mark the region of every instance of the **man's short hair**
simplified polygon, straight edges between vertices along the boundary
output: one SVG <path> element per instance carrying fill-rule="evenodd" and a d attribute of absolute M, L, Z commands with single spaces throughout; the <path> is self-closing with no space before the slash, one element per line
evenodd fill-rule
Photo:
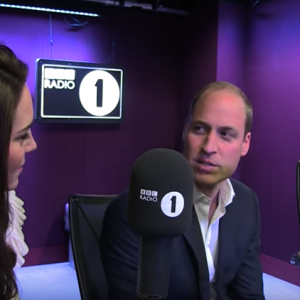
<path fill-rule="evenodd" d="M 185 129 L 185 133 L 187 131 L 191 121 L 194 108 L 198 100 L 202 97 L 204 93 L 212 91 L 217 91 L 224 90 L 231 91 L 241 97 L 242 100 L 245 106 L 245 131 L 244 135 L 245 137 L 247 133 L 251 131 L 252 124 L 253 120 L 253 109 L 251 104 L 249 100 L 242 90 L 236 86 L 228 82 L 222 81 L 218 81 L 220 82 L 214 82 L 207 85 L 197 94 L 191 104 L 186 121 Z"/>

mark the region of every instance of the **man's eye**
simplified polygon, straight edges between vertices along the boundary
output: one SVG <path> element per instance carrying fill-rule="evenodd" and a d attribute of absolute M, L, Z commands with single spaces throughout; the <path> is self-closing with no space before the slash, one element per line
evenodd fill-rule
<path fill-rule="evenodd" d="M 205 131 L 205 130 L 204 126 L 200 125 L 196 125 L 194 128 L 194 131 L 198 133 L 204 133 Z"/>
<path fill-rule="evenodd" d="M 235 135 L 231 132 L 225 131 L 220 133 L 222 134 L 221 135 L 224 139 L 228 140 L 233 138 L 234 136 Z"/>

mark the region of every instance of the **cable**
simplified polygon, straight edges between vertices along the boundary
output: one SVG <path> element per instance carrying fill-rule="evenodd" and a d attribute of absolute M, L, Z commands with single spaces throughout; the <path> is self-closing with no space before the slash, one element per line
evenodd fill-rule
<path fill-rule="evenodd" d="M 71 26 L 69 27 L 77 28 L 82 27 L 88 24 L 88 21 L 82 22 L 79 21 L 79 20 L 72 16 L 67 16 L 73 21 L 72 23 L 68 21 L 67 17 L 64 17 L 64 19 L 67 25 Z"/>
<path fill-rule="evenodd" d="M 113 38 L 113 41 L 111 47 L 111 55 L 108 60 L 108 62 L 112 61 L 112 63 L 114 63 L 115 49 L 115 38 Z"/>
<path fill-rule="evenodd" d="M 252 0 L 251 3 L 253 7 L 257 5 L 259 2 L 259 0 L 253 1 L 255 0 Z"/>
<path fill-rule="evenodd" d="M 53 35 L 52 20 L 52 15 L 50 12 L 49 17 L 50 36 L 49 37 L 50 41 L 49 39 L 50 45 L 50 56 L 52 60 L 53 56 Z"/>

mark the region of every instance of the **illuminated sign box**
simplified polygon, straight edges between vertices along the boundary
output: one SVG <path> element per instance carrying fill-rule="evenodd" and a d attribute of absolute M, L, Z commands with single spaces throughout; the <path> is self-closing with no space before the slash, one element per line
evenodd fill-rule
<path fill-rule="evenodd" d="M 36 63 L 36 94 L 35 119 L 40 122 L 81 123 L 120 123 L 123 119 L 123 69 L 110 67 L 101 64 L 43 59 L 38 59 Z"/>

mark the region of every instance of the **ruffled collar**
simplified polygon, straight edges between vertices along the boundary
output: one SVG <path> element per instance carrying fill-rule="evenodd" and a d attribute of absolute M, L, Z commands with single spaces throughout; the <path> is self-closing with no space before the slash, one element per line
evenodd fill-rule
<path fill-rule="evenodd" d="M 25 261 L 24 256 L 28 253 L 29 249 L 24 239 L 24 235 L 22 229 L 22 227 L 26 218 L 25 211 L 23 207 L 24 202 L 16 196 L 16 192 L 13 190 L 9 192 L 10 217 L 10 222 L 8 230 L 7 229 L 6 240 L 7 244 L 9 244 L 16 254 L 17 258 L 15 268 L 19 268 L 23 265 Z"/>

